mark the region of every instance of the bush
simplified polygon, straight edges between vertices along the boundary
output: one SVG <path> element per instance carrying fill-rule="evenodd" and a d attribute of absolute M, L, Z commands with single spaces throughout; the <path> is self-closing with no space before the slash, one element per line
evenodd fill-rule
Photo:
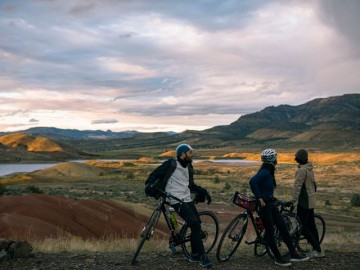
<path fill-rule="evenodd" d="M 360 194 L 354 194 L 351 199 L 351 205 L 354 206 L 360 206 Z"/>
<path fill-rule="evenodd" d="M 231 186 L 227 181 L 224 186 L 224 190 L 227 190 L 231 189 Z"/>
<path fill-rule="evenodd" d="M 6 187 L 1 184 L 0 185 L 0 196 L 4 195 L 4 194 L 6 191 Z"/>
<path fill-rule="evenodd" d="M 33 185 L 31 186 L 29 186 L 25 188 L 24 192 L 27 193 L 31 193 L 42 194 L 44 193 L 40 188 Z"/>

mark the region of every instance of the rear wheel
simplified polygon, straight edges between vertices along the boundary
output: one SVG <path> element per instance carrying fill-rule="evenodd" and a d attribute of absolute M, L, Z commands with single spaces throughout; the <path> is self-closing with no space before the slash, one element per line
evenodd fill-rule
<path fill-rule="evenodd" d="M 316 227 L 318 233 L 318 237 L 320 244 L 321 244 L 324 238 L 326 230 L 326 225 L 325 221 L 321 215 L 315 214 L 314 216 Z M 307 241 L 303 235 L 301 235 L 298 243 L 297 247 L 300 252 L 305 253 L 309 252 L 312 248 L 311 244 Z"/>
<path fill-rule="evenodd" d="M 201 231 L 202 239 L 205 251 L 206 254 L 210 253 L 214 247 L 216 243 L 219 233 L 219 223 L 217 218 L 215 214 L 211 212 L 207 211 L 199 211 L 199 217 L 201 221 Z M 191 243 L 190 241 L 191 231 L 190 227 L 185 223 L 181 230 L 180 234 L 180 238 L 185 240 L 182 245 L 182 250 L 186 257 L 190 257 L 191 251 Z"/>
<path fill-rule="evenodd" d="M 282 217 L 286 225 L 288 231 L 292 239 L 294 246 L 296 247 L 298 243 L 300 237 L 301 231 L 301 226 L 299 221 L 298 218 L 295 213 L 288 212 L 290 213 L 286 213 L 282 214 Z M 274 235 L 276 244 L 281 256 L 285 256 L 289 255 L 289 250 L 282 238 L 279 230 L 277 226 L 275 224 L 274 229 Z M 271 258 L 275 258 L 269 246 L 267 246 L 267 250 L 268 254 Z"/>
<path fill-rule="evenodd" d="M 247 228 L 248 222 L 248 216 L 245 214 L 240 214 L 233 219 L 229 224 L 225 230 L 220 240 L 216 253 L 216 257 L 219 262 L 224 262 L 229 260 L 232 256 L 240 244 L 245 234 Z"/>
<path fill-rule="evenodd" d="M 145 242 L 145 240 L 150 240 L 153 235 L 153 233 L 158 222 L 161 212 L 160 210 L 155 210 L 147 223 L 144 227 L 141 233 L 138 245 L 132 260 L 131 264 L 133 265 L 136 263 L 136 259 L 140 252 Z"/>

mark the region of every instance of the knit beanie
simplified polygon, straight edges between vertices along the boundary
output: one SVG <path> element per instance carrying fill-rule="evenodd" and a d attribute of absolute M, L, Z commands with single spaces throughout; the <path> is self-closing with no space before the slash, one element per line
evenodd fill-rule
<path fill-rule="evenodd" d="M 307 162 L 308 160 L 308 154 L 306 150 L 305 149 L 301 149 L 297 151 L 295 155 L 296 159 L 301 162 Z"/>
<path fill-rule="evenodd" d="M 182 153 L 185 153 L 191 150 L 193 150 L 193 149 L 190 145 L 186 144 L 181 144 L 177 146 L 176 150 L 176 154 L 178 157 L 181 156 Z"/>

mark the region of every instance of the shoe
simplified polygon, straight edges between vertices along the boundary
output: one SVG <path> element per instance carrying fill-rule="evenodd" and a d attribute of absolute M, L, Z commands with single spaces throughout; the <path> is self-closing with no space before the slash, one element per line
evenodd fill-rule
<path fill-rule="evenodd" d="M 201 256 L 198 254 L 191 254 L 188 259 L 190 263 L 191 262 L 198 262 L 196 263 L 200 262 Z"/>
<path fill-rule="evenodd" d="M 212 265 L 212 264 L 207 255 L 205 254 L 201 256 L 201 259 L 199 264 L 204 267 L 211 267 Z"/>
<path fill-rule="evenodd" d="M 276 259 L 275 262 L 276 265 L 282 266 L 286 267 L 291 266 L 291 262 L 282 258 L 280 259 Z"/>
<path fill-rule="evenodd" d="M 324 251 L 320 251 L 320 252 L 316 250 L 313 250 L 309 255 L 310 258 L 323 258 L 325 257 L 325 253 Z"/>
<path fill-rule="evenodd" d="M 295 252 L 294 254 L 291 254 L 290 261 L 293 262 L 297 262 L 306 261 L 310 259 L 309 256 L 303 255 Z"/>

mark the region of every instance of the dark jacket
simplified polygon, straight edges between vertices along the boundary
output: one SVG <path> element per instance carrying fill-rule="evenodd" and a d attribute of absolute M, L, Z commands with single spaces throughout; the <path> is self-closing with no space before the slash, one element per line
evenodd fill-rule
<path fill-rule="evenodd" d="M 151 173 L 145 182 L 145 187 L 149 184 L 153 184 L 158 188 L 164 191 L 167 183 L 172 174 L 175 170 L 177 165 L 176 159 L 172 158 L 164 162 Z M 193 167 L 191 163 L 188 164 L 189 176 L 189 186 L 188 186 L 191 192 L 200 192 L 204 189 L 194 183 L 194 171 Z"/>
<path fill-rule="evenodd" d="M 267 166 L 262 166 L 256 174 L 250 179 L 249 184 L 254 195 L 257 199 L 263 198 L 265 201 L 269 200 L 273 198 L 274 190 L 276 186 L 274 178 L 272 174 Z"/>

